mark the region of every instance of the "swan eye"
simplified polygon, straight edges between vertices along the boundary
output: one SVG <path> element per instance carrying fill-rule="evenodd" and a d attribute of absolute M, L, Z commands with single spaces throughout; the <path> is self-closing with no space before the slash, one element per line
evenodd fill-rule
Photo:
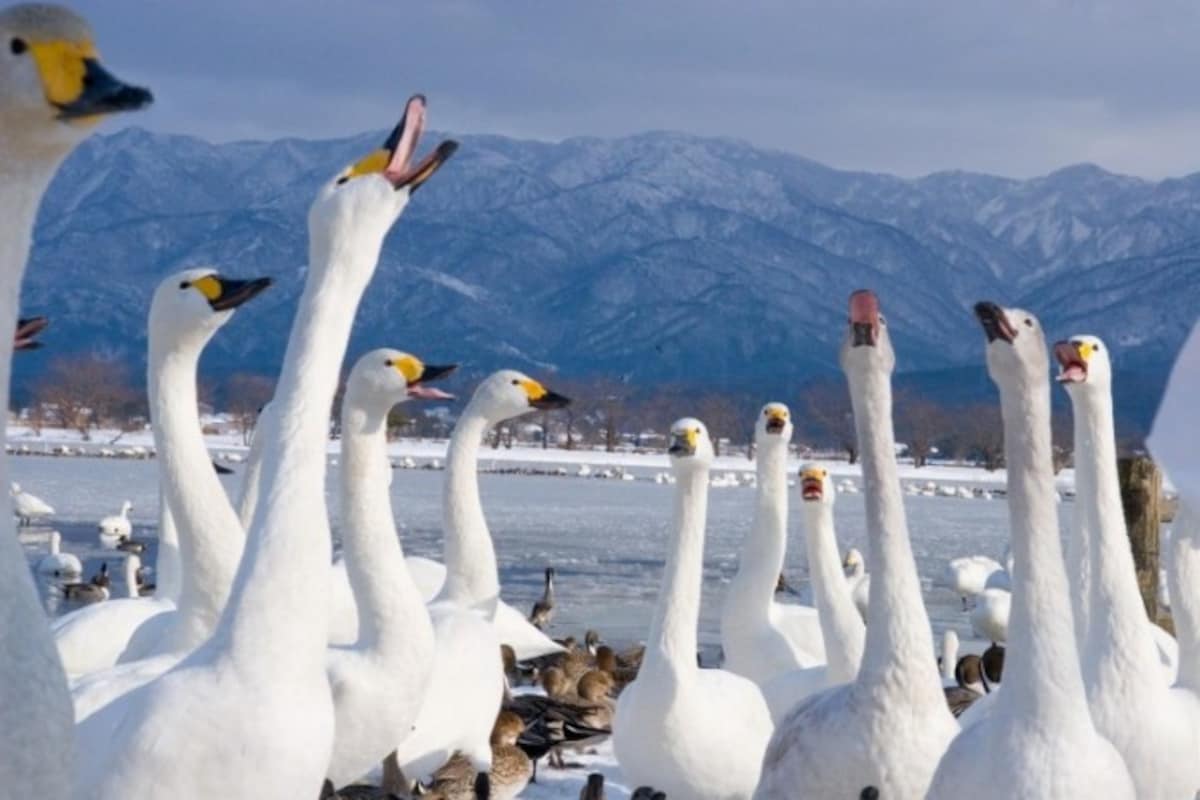
<path fill-rule="evenodd" d="M 387 367 L 393 367 L 394 363 L 392 359 L 387 359 L 383 364 Z"/>
<path fill-rule="evenodd" d="M 1024 321 L 1024 323 L 1027 327 L 1031 328 L 1033 327 L 1033 323 L 1031 319 L 1027 317 Z"/>
<path fill-rule="evenodd" d="M 520 382 L 517 378 L 512 380 L 512 385 L 516 386 L 520 386 Z"/>
<path fill-rule="evenodd" d="M 182 281 L 184 282 L 181 282 L 179 287 L 181 290 L 185 290 L 189 288 L 191 286 L 190 282 L 186 281 Z"/>
<path fill-rule="evenodd" d="M 28 46 L 24 39 L 17 37 L 15 37 L 10 40 L 10 52 L 15 55 L 20 55 L 24 53 L 28 50 Z"/>
<path fill-rule="evenodd" d="M 1094 352 L 1098 352 L 1102 349 L 1101 348 L 1099 344 L 1093 344 L 1092 348 Z"/>

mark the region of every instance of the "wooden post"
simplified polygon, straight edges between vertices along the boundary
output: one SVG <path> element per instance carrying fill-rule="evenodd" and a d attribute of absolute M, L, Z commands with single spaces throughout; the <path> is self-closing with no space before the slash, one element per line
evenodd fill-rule
<path fill-rule="evenodd" d="M 1119 458 L 1118 465 L 1121 497 L 1128 534 L 1135 563 L 1139 587 L 1148 616 L 1152 621 L 1159 622 L 1157 601 L 1158 593 L 1160 555 L 1159 551 L 1160 503 L 1162 484 L 1161 473 L 1150 458 L 1140 457 Z"/>

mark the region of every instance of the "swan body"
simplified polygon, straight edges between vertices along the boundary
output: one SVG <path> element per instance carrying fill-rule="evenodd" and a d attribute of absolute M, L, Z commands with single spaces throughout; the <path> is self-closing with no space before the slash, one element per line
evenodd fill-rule
<path fill-rule="evenodd" d="M 923 798 L 938 763 L 959 728 L 947 707 L 935 660 L 930 653 L 931 632 L 907 530 L 895 453 L 890 380 L 896 358 L 874 294 L 860 290 L 849 297 L 850 324 L 839 357 L 848 380 L 863 471 L 867 530 L 874 572 L 862 662 L 853 682 L 812 695 L 791 711 L 776 728 L 763 762 L 762 780 L 754 796 L 759 800 L 857 797 L 866 785 L 876 787 L 881 798 Z"/>
<path fill-rule="evenodd" d="M 162 615 L 175 609 L 174 601 L 156 596 L 141 598 L 115 598 L 105 603 L 86 606 L 52 620 L 50 628 L 66 673 L 73 678 L 108 669 L 116 664 L 125 650 L 130 637 L 134 632 Z"/>
<path fill-rule="evenodd" d="M 36 566 L 36 570 L 39 574 L 59 578 L 79 578 L 83 572 L 83 567 L 79 558 L 73 554 L 62 551 L 61 546 L 62 537 L 60 531 L 50 531 L 49 540 L 49 553 L 39 560 Z"/>
<path fill-rule="evenodd" d="M 695 659 L 709 474 L 713 453 L 707 431 L 697 419 L 682 419 L 672 425 L 670 453 L 676 478 L 674 518 L 662 589 L 655 611 L 639 676 L 619 695 L 613 727 L 614 752 L 630 785 L 653 784 L 671 798 L 750 798 L 759 779 L 763 753 L 772 730 L 769 711 L 755 683 L 725 670 L 699 669 Z M 774 587 L 774 575 L 767 582 L 768 592 Z"/>
<path fill-rule="evenodd" d="M 108 548 L 115 548 L 120 542 L 129 538 L 132 533 L 132 526 L 128 516 L 129 512 L 132 508 L 132 503 L 127 499 L 123 504 L 119 514 L 107 516 L 101 519 L 98 525 L 98 533 L 101 544 Z"/>
<path fill-rule="evenodd" d="M 421 592 L 406 566 L 393 518 L 388 486 L 391 471 L 386 452 L 387 416 L 393 406 L 425 391 L 421 383 L 448 374 L 454 367 L 429 367 L 410 354 L 382 348 L 360 357 L 348 377 L 342 409 L 342 464 L 340 480 L 344 520 L 343 532 L 344 560 L 359 610 L 360 629 L 354 645 L 329 649 L 327 667 L 335 708 L 335 743 L 326 776 L 337 788 L 361 777 L 394 749 L 397 731 L 409 730 L 418 714 L 433 666 L 434 632 Z"/>
<path fill-rule="evenodd" d="M 1079 797 L 1132 798 L 1137 796 L 1127 768 L 1116 748 L 1095 729 L 1089 712 L 1072 628 L 1069 592 L 1058 528 L 1051 451 L 1049 378 L 1046 345 L 1038 321 L 1028 312 L 980 302 L 975 309 L 987 335 L 987 371 L 1000 390 L 1014 569 L 1014 589 L 1001 702 L 993 702 L 990 711 L 956 738 L 939 767 L 928 796 L 932 800 L 963 798 L 1075 798 Z"/>
<path fill-rule="evenodd" d="M 1086 471 L 1087 493 L 1077 496 L 1076 513 L 1086 515 L 1091 560 L 1090 579 L 1093 609 L 1082 665 L 1092 719 L 1098 732 L 1112 742 L 1125 760 L 1139 797 L 1185 798 L 1194 796 L 1200 787 L 1200 762 L 1194 757 L 1200 750 L 1200 697 L 1192 687 L 1170 687 L 1164 679 L 1162 661 L 1141 598 L 1121 504 L 1112 405 L 1112 370 L 1106 346 L 1095 336 L 1077 336 L 1054 346 L 1060 369 L 1058 378 L 1070 397 L 1073 413 L 1085 437 L 1075 441 L 1076 475 Z M 1190 586 L 1186 590 L 1195 594 L 1199 590 Z"/>
<path fill-rule="evenodd" d="M 87 22 L 60 6 L 24 4 L 0 10 L 0 33 L 7 51 L 0 69 L 0 217 L 0 329 L 16 330 L 20 291 L 39 203 L 60 163 L 106 114 L 142 107 L 152 100 L 149 92 L 123 84 L 101 66 Z M 66 681 L 23 550 L 10 529 L 0 532 L 0 661 L 0 786 L 5 796 L 23 798 L 62 798 L 70 795 L 70 767 L 75 758 L 72 746 L 71 707 Z M 13 338 L 6 335 L 0 343 L 0 391 L 8 407 Z M 0 453 L 0 486 L 8 482 L 8 460 Z M 21 515 L 19 496 L 13 496 L 13 514 Z M 0 521 L 11 518 L 5 509 Z"/>
<path fill-rule="evenodd" d="M 355 312 L 378 261 L 384 237 L 406 206 L 411 192 L 428 178 L 454 150 L 446 143 L 415 167 L 409 165 L 424 119 L 424 99 L 415 96 L 384 148 L 346 169 L 320 189 L 309 213 L 310 247 L 308 273 L 276 390 L 277 418 L 267 431 L 259 501 L 233 588 L 212 636 L 162 676 L 109 704 L 88 718 L 94 730 L 108 731 L 108 737 L 76 772 L 76 792 L 100 800 L 149 800 L 166 796 L 250 796 L 291 800 L 318 792 L 333 749 L 334 708 L 326 668 L 328 629 L 328 576 L 332 547 L 324 496 L 328 418 Z"/>
<path fill-rule="evenodd" d="M 968 598 L 978 595 L 987 587 L 989 578 L 994 574 L 1002 572 L 1004 569 L 1000 563 L 990 557 L 979 555 L 973 555 L 952 559 L 948 564 L 944 574 L 944 579 L 948 587 L 963 599 L 964 608 Z"/>
<path fill-rule="evenodd" d="M 562 407 L 569 401 L 521 373 L 504 369 L 489 376 L 478 387 L 458 420 L 448 450 L 443 522 L 447 576 L 438 597 L 428 607 L 433 622 L 436 646 L 432 676 L 413 730 L 397 731 L 396 760 L 408 779 L 427 777 L 457 750 L 469 759 L 478 772 L 490 768 L 490 733 L 504 693 L 504 673 L 496 625 L 499 582 L 494 547 L 484 519 L 478 491 L 477 452 L 484 433 L 495 424 L 536 410 Z"/>
<path fill-rule="evenodd" d="M 1003 643 L 1008 641 L 1009 620 L 1013 594 L 1008 590 L 1000 588 L 986 588 L 975 598 L 975 605 L 970 614 L 970 622 L 976 635 L 992 642 Z"/>
<path fill-rule="evenodd" d="M 13 482 L 10 489 L 13 505 L 13 511 L 22 526 L 29 526 L 35 521 L 55 515 L 55 509 L 39 497 L 23 490 L 18 483 Z"/>
<path fill-rule="evenodd" d="M 728 589 L 722 606 L 721 638 L 726 670 L 750 679 L 761 687 L 780 675 L 804 667 L 819 667 L 825 661 L 825 650 L 816 609 L 782 605 L 774 601 L 774 589 L 785 558 L 788 508 L 786 463 L 793 427 L 788 409 L 783 403 L 768 403 L 758 415 L 755 427 L 757 498 L 752 528 L 744 541 L 737 571 Z"/>

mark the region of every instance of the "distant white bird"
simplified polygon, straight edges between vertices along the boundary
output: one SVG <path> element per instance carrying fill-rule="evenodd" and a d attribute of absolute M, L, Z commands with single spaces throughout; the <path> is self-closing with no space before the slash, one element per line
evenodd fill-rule
<path fill-rule="evenodd" d="M 79 558 L 73 554 L 61 551 L 61 535 L 59 531 L 51 531 L 49 539 L 49 553 L 38 562 L 36 569 L 39 574 L 59 578 L 79 579 L 83 572 L 82 564 Z"/>
<path fill-rule="evenodd" d="M 50 516 L 55 513 L 54 508 L 38 497 L 21 489 L 19 483 L 13 482 L 11 486 L 11 494 L 13 501 L 13 511 L 21 526 L 29 526 L 35 520 Z"/>
<path fill-rule="evenodd" d="M 99 537 L 101 545 L 107 548 L 114 549 L 124 540 L 131 536 L 132 528 L 128 515 L 133 506 L 131 501 L 125 500 L 122 505 L 120 513 L 116 515 L 109 515 L 100 520 L 98 524 Z"/>
<path fill-rule="evenodd" d="M 944 572 L 944 582 L 961 598 L 964 611 L 968 609 L 968 598 L 980 594 L 988 585 L 988 579 L 995 573 L 1004 571 L 1003 566 L 993 558 L 981 555 L 972 555 L 951 559 Z"/>
<path fill-rule="evenodd" d="M 976 635 L 995 643 L 1006 643 L 1008 638 L 1008 629 L 1011 604 L 1011 592 L 1000 588 L 987 588 L 976 597 L 976 604 L 970 615 L 970 622 Z"/>
<path fill-rule="evenodd" d="M 866 571 L 865 562 L 861 552 L 856 548 L 851 547 L 846 553 L 843 560 L 843 567 L 846 571 L 847 586 L 860 616 L 866 620 L 870 588 L 870 575 Z"/>

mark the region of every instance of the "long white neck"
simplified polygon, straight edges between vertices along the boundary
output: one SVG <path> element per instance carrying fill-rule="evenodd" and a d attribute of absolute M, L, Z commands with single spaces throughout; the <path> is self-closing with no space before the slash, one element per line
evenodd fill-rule
<path fill-rule="evenodd" d="M 253 436 L 244 466 L 238 505 L 238 514 L 244 531 L 248 530 L 253 520 L 257 506 L 261 484 L 262 462 L 265 446 L 273 437 L 270 432 L 275 418 L 272 404 L 268 403 L 261 411 L 255 425 Z"/>
<path fill-rule="evenodd" d="M 1006 706 L 1015 717 L 1051 720 L 1056 714 L 1084 715 L 1088 713 L 1072 624 L 1067 582 L 1057 520 L 1051 449 L 1049 383 L 1048 377 L 1028 382 L 999 383 L 1003 420 L 1014 575 L 1004 682 L 1009 702 Z"/>
<path fill-rule="evenodd" d="M 329 415 L 356 309 L 375 265 L 383 238 L 347 232 L 336 242 L 314 230 L 310 244 L 310 274 L 296 314 L 275 395 L 276 417 L 263 461 L 259 498 L 245 552 L 218 633 L 225 638 L 217 644 L 266 684 L 311 680 L 315 669 L 323 671 L 328 628 L 331 542 L 324 488 Z"/>
<path fill-rule="evenodd" d="M 1079 387 L 1083 390 L 1071 392 L 1071 399 L 1076 420 L 1083 423 L 1084 438 L 1075 440 L 1076 472 L 1084 471 L 1091 489 L 1087 496 L 1077 496 L 1076 513 L 1085 512 L 1093 537 L 1091 548 L 1091 606 L 1094 612 L 1090 616 L 1088 646 L 1082 664 L 1085 682 L 1091 691 L 1129 680 L 1157 681 L 1161 668 L 1138 585 L 1120 497 L 1111 393 Z"/>
<path fill-rule="evenodd" d="M 358 645 L 380 652 L 394 652 L 412 645 L 421 633 L 432 642 L 432 627 L 422 597 L 408 570 L 395 526 L 387 479 L 390 468 L 386 448 L 386 409 L 374 408 L 350 388 L 343 402 L 340 483 L 342 506 L 344 560 L 358 610 L 359 628 Z"/>
<path fill-rule="evenodd" d="M 697 634 L 701 595 L 705 530 L 707 512 L 709 467 L 695 464 L 677 471 L 674 501 L 674 512 L 662 587 L 652 620 L 643 668 L 659 674 L 665 673 L 678 677 L 696 670 Z"/>
<path fill-rule="evenodd" d="M 199 416 L 196 380 L 199 357 L 212 333 L 193 331 L 177 338 L 157 334 L 158 322 L 152 318 L 148 379 L 152 428 L 159 457 L 160 483 L 180 536 L 181 582 L 177 611 L 156 652 L 188 652 L 211 636 L 226 605 L 244 548 L 244 533 L 215 472 L 203 438 Z"/>
<path fill-rule="evenodd" d="M 1082 468 L 1084 457 L 1081 448 L 1091 448 L 1092 431 L 1089 427 L 1089 420 L 1080 415 L 1076 409 L 1073 415 L 1073 440 L 1075 448 L 1075 480 L 1076 506 L 1072 515 L 1070 535 L 1067 542 L 1067 564 L 1072 566 L 1067 571 L 1073 616 L 1074 634 L 1077 648 L 1081 654 L 1087 652 L 1093 599 L 1091 586 L 1093 563 L 1092 542 L 1095 533 L 1089 526 L 1089 514 L 1084 513 L 1085 506 L 1095 502 L 1095 470 Z"/>
<path fill-rule="evenodd" d="M 130 598 L 136 598 L 140 596 L 137 577 L 138 566 L 138 562 L 131 558 L 127 558 L 124 565 L 124 577 L 126 588 L 126 596 Z"/>
<path fill-rule="evenodd" d="M 787 446 L 785 442 L 770 441 L 759 446 L 756 455 L 757 493 L 752 528 L 744 541 L 737 571 L 729 588 L 729 612 L 747 623 L 765 624 L 769 618 L 776 585 L 785 559 L 788 506 L 787 485 Z"/>
<path fill-rule="evenodd" d="M 444 557 L 446 568 L 446 578 L 440 597 L 464 606 L 480 608 L 489 616 L 494 615 L 499 599 L 498 567 L 494 547 L 483 512 L 479 491 L 477 461 L 481 440 L 491 423 L 472 400 L 462 413 L 449 442 L 443 501 Z"/>
<path fill-rule="evenodd" d="M 944 681 L 949 680 L 951 681 L 955 680 L 955 668 L 957 664 L 957 658 L 959 642 L 956 634 L 952 631 L 947 630 L 943 635 L 942 651 L 941 656 L 942 667 L 941 676 Z"/>
<path fill-rule="evenodd" d="M 847 588 L 836 538 L 832 505 L 816 502 L 802 502 L 806 534 L 806 544 L 814 598 L 826 651 L 829 683 L 846 683 L 855 679 L 862 661 L 866 629 Z"/>
<path fill-rule="evenodd" d="M 1171 550 L 1171 563 L 1168 575 L 1173 616 L 1179 648 L 1177 685 L 1200 693 L 1200 516 L 1181 499 L 1172 527 Z"/>
<path fill-rule="evenodd" d="M 156 566 L 156 588 L 155 593 L 157 597 L 178 603 L 182 590 L 182 571 L 178 529 L 160 480 L 158 542 Z"/>
<path fill-rule="evenodd" d="M 910 542 L 896 464 L 890 377 L 884 370 L 867 368 L 847 370 L 863 473 L 869 553 L 872 575 L 865 645 L 859 676 L 859 684 L 887 684 L 909 696 L 920 693 L 926 702 L 943 694 L 935 660 L 929 656 L 932 636 Z"/>

